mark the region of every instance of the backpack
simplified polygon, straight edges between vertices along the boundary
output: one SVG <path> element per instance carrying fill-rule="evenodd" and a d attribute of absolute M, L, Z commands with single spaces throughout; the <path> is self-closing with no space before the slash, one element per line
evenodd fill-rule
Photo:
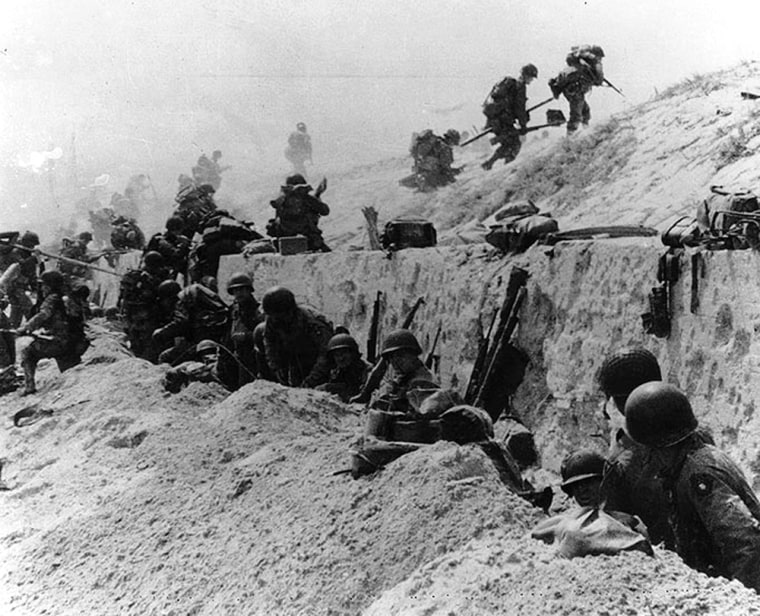
<path fill-rule="evenodd" d="M 530 214 L 504 218 L 498 225 L 492 225 L 491 230 L 485 237 L 486 241 L 501 251 L 511 253 L 518 253 L 524 251 L 541 238 L 551 233 L 557 232 L 559 228 L 557 221 L 548 215 L 540 214 Z"/>
<path fill-rule="evenodd" d="M 722 235 L 727 233 L 731 227 L 746 221 L 749 217 L 743 217 L 740 213 L 757 212 L 760 208 L 760 204 L 757 197 L 751 190 L 741 189 L 735 192 L 728 191 L 721 185 L 714 185 L 710 187 L 712 194 L 698 206 L 697 219 L 702 229 L 708 231 L 714 235 Z"/>
<path fill-rule="evenodd" d="M 387 250 L 400 250 L 406 248 L 422 248 L 435 246 L 437 242 L 437 234 L 435 228 L 431 222 L 420 218 L 396 218 L 386 223 L 384 230 L 379 239 L 383 248 Z"/>
<path fill-rule="evenodd" d="M 260 234 L 253 230 L 245 223 L 238 220 L 222 211 L 218 211 L 202 222 L 202 241 L 207 244 L 216 242 L 224 239 L 229 240 L 247 242 L 263 238 Z"/>

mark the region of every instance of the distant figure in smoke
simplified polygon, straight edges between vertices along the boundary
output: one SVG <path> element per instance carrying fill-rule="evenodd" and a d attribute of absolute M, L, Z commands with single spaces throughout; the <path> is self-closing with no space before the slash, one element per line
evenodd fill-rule
<path fill-rule="evenodd" d="M 222 180 L 221 173 L 231 167 L 229 166 L 222 166 L 218 163 L 222 156 L 221 150 L 215 150 L 210 159 L 204 153 L 200 156 L 195 167 L 192 168 L 193 180 L 196 185 L 208 184 L 212 186 L 218 192 Z M 180 175 L 180 183 L 182 177 Z"/>
<path fill-rule="evenodd" d="M 307 174 L 305 165 L 306 161 L 313 164 L 311 139 L 303 122 L 299 122 L 296 127 L 297 130 L 291 133 L 288 139 L 288 146 L 285 151 L 285 157 L 292 163 L 294 173 L 307 177 Z"/>

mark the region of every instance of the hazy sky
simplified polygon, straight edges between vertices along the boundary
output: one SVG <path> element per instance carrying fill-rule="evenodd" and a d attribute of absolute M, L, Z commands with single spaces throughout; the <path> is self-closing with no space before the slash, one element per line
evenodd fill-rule
<path fill-rule="evenodd" d="M 545 82 L 561 68 L 570 45 L 592 42 L 605 48 L 605 75 L 627 94 L 625 100 L 608 89 L 596 89 L 590 100 L 595 119 L 624 108 L 683 78 L 760 57 L 760 2 L 680 0 L 414 0 L 217 0 L 141 0 L 114 2 L 99 0 L 5 1 L 0 33 L 0 73 L 4 79 L 0 110 L 0 161 L 6 168 L 33 151 L 59 145 L 69 157 L 74 136 L 77 144 L 77 163 L 90 178 L 105 171 L 119 177 L 147 169 L 168 189 L 180 171 L 187 171 L 200 152 L 221 148 L 236 171 L 280 171 L 285 140 L 297 121 L 306 121 L 315 142 L 315 157 L 327 168 L 405 154 L 413 129 L 481 126 L 480 106 L 491 85 L 505 74 L 516 74 L 522 64 L 532 60 L 539 68 L 539 78 L 528 90 L 533 103 L 550 95 Z"/>

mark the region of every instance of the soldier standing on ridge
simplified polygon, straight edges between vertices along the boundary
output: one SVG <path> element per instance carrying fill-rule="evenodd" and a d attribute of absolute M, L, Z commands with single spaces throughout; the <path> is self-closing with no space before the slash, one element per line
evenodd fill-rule
<path fill-rule="evenodd" d="M 569 103 L 569 118 L 567 124 L 567 134 L 572 133 L 577 130 L 578 124 L 582 123 L 584 127 L 588 125 L 591 115 L 589 106 L 585 99 L 586 94 L 590 92 L 593 86 L 601 86 L 604 82 L 604 76 L 602 64 L 604 53 L 601 47 L 588 45 L 572 47 L 566 59 L 567 66 L 555 77 L 549 80 L 549 86 L 555 99 L 562 93 Z"/>
<path fill-rule="evenodd" d="M 527 64 L 521 68 L 520 78 L 506 77 L 493 87 L 483 107 L 483 111 L 487 118 L 486 128 L 492 130 L 494 136 L 491 140 L 491 144 L 498 144 L 496 151 L 482 166 L 485 170 L 490 170 L 495 162 L 501 158 L 507 164 L 516 158 L 521 148 L 521 131 L 526 128 L 530 117 L 526 109 L 526 86 L 538 76 L 538 71 L 535 65 Z M 519 127 L 515 127 L 516 121 Z"/>
<path fill-rule="evenodd" d="M 306 160 L 312 164 L 312 146 L 310 137 L 307 131 L 306 126 L 303 122 L 299 122 L 296 127 L 296 131 L 290 134 L 288 141 L 288 145 L 285 151 L 285 157 L 290 161 L 293 166 L 293 173 L 301 175 L 305 177 L 307 176 L 305 165 Z"/>
<path fill-rule="evenodd" d="M 635 388 L 625 404 L 626 430 L 633 440 L 649 448 L 653 463 L 661 474 L 670 503 L 670 520 L 675 537 L 676 550 L 687 565 L 709 575 L 735 579 L 756 591 L 760 590 L 760 503 L 738 466 L 725 454 L 696 435 L 698 422 L 685 395 L 676 387 L 660 382 L 650 382 Z"/>
<path fill-rule="evenodd" d="M 308 194 L 313 190 L 302 175 L 296 174 L 287 178 L 286 185 L 281 186 L 281 195 L 270 203 L 276 212 L 276 217 L 268 222 L 266 229 L 268 235 L 275 238 L 302 235 L 308 239 L 308 250 L 313 251 L 329 252 L 330 248 L 325 243 L 318 225 L 319 218 L 330 214 L 329 207 L 320 199 L 321 195 L 326 189 L 326 179 L 322 180 L 314 195 Z"/>
<path fill-rule="evenodd" d="M 269 289 L 262 298 L 262 307 L 266 317 L 264 329 L 264 344 L 266 360 L 270 369 L 280 383 L 287 386 L 312 388 L 327 381 L 330 368 L 327 356 L 327 345 L 333 334 L 332 324 L 326 317 L 309 308 L 298 306 L 292 291 L 283 287 L 278 286 Z"/>

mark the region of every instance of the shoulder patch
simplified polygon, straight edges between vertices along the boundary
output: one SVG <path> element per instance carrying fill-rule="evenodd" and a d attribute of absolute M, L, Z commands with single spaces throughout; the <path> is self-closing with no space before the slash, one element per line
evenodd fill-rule
<path fill-rule="evenodd" d="M 713 477 L 702 473 L 701 473 L 690 476 L 690 482 L 691 489 L 698 498 L 703 498 L 710 495 L 713 489 L 714 483 Z"/>

